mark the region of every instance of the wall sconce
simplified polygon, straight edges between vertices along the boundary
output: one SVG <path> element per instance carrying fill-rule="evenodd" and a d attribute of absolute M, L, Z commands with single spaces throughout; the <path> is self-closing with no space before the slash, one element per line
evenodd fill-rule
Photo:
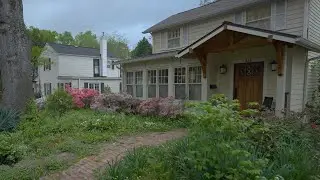
<path fill-rule="evenodd" d="M 271 63 L 271 70 L 273 71 L 277 71 L 277 65 L 278 65 L 276 61 L 274 59 Z"/>
<path fill-rule="evenodd" d="M 227 72 L 227 66 L 223 64 L 223 65 L 220 66 L 220 74 L 226 74 Z"/>

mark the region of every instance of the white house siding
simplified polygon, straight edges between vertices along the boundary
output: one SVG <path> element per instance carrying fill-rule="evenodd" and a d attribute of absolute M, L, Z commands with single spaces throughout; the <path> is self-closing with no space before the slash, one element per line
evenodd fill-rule
<path fill-rule="evenodd" d="M 305 75 L 305 67 L 307 59 L 307 52 L 304 48 L 298 47 L 296 47 L 288 50 L 293 54 L 291 54 L 292 66 L 291 84 L 290 103 L 290 110 L 293 111 L 298 112 L 302 110 L 304 106 L 304 95 Z"/>
<path fill-rule="evenodd" d="M 303 32 L 304 20 L 304 13 L 305 1 L 303 0 L 287 0 L 286 22 L 286 29 L 279 31 L 282 32 L 287 33 L 295 35 L 302 36 Z"/>
<path fill-rule="evenodd" d="M 59 83 L 72 83 L 72 88 L 84 88 L 84 83 L 95 83 L 101 85 L 101 83 L 104 83 L 104 87 L 109 86 L 112 92 L 115 93 L 119 93 L 120 91 L 120 87 L 121 79 L 119 78 L 95 78 L 97 79 L 89 78 L 70 78 L 70 79 L 63 77 L 58 80 Z"/>
<path fill-rule="evenodd" d="M 57 81 L 58 83 L 57 75 L 58 77 L 59 58 L 58 54 L 49 46 L 46 46 L 46 51 L 43 52 L 41 56 L 46 58 L 50 58 L 52 63 L 51 66 L 51 70 L 48 70 L 44 71 L 44 67 L 42 66 L 39 67 L 39 82 L 38 82 L 40 85 L 42 94 L 44 95 L 44 84 L 47 83 L 51 83 L 52 93 L 57 87 Z"/>
<path fill-rule="evenodd" d="M 308 39 L 313 42 L 319 44 L 320 44 L 320 0 L 310 0 L 309 3 L 309 11 L 308 16 L 309 14 L 308 21 Z M 316 59 L 308 63 L 308 76 L 306 89 L 307 91 L 307 100 L 305 101 L 311 101 L 313 93 L 320 84 L 319 81 L 320 66 L 319 65 L 319 59 Z M 309 51 L 308 56 L 309 59 L 314 58 L 320 56 L 320 54 L 318 53 L 313 52 Z"/>
<path fill-rule="evenodd" d="M 312 97 L 314 92 L 320 85 L 320 66 L 320 58 L 318 59 L 313 60 L 315 61 L 310 61 L 308 64 L 308 78 L 307 82 L 308 82 L 306 89 L 307 93 L 307 97 L 306 101 L 308 102 L 312 100 Z"/>
<path fill-rule="evenodd" d="M 190 44 L 202 37 L 209 32 L 213 30 L 220 25 L 225 21 L 234 22 L 234 12 L 230 12 L 229 14 L 219 16 L 204 20 L 194 22 L 181 26 L 182 30 L 181 36 L 182 38 L 183 31 L 187 30 L 188 34 L 188 38 L 187 42 Z M 286 28 L 278 31 L 282 32 L 300 36 L 303 36 L 305 0 L 287 0 L 286 17 Z M 166 30 L 159 32 L 152 32 L 153 40 L 153 53 L 158 53 L 168 51 L 167 47 L 167 43 Z M 186 44 L 182 43 L 184 47 Z"/>
<path fill-rule="evenodd" d="M 218 88 L 213 90 L 212 89 L 208 90 L 208 96 L 215 94 L 224 94 L 230 98 L 233 98 L 234 76 L 234 65 L 238 63 L 244 63 L 248 60 L 252 62 L 264 62 L 264 74 L 263 93 L 263 97 L 272 97 L 275 99 L 276 95 L 277 81 L 277 73 L 272 71 L 270 63 L 275 59 L 275 54 L 272 46 L 266 47 L 260 47 L 241 50 L 232 52 L 228 52 L 217 54 L 208 54 L 208 85 L 212 84 L 213 85 L 217 85 Z M 219 68 L 222 64 L 226 65 L 228 70 L 226 74 L 219 74 Z"/>
<path fill-rule="evenodd" d="M 70 76 L 89 77 L 93 77 L 93 59 L 99 59 L 99 57 L 89 57 L 69 55 L 60 55 L 59 58 L 59 76 Z"/>

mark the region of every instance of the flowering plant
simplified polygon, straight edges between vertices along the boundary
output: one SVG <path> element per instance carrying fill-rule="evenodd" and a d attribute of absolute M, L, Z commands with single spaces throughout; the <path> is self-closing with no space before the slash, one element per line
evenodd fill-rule
<path fill-rule="evenodd" d="M 95 96 L 99 95 L 99 92 L 93 89 L 81 89 L 71 88 L 70 86 L 66 86 L 66 90 L 73 98 L 73 104 L 78 108 L 82 108 L 89 107 L 91 103 L 91 102 Z"/>

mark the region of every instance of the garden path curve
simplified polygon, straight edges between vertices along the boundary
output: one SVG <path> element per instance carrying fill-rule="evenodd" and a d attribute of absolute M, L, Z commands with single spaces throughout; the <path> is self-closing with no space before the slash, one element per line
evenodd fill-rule
<path fill-rule="evenodd" d="M 40 178 L 42 180 L 89 180 L 94 179 L 94 171 L 105 167 L 109 164 L 121 160 L 125 156 L 127 152 L 136 148 L 144 146 L 156 146 L 164 143 L 171 140 L 181 138 L 187 135 L 187 131 L 184 129 L 177 129 L 172 131 L 164 132 L 158 132 L 128 137 L 123 137 L 112 143 L 109 143 L 104 146 L 100 154 L 93 156 L 87 157 L 81 160 L 66 170 L 61 172 L 44 177 Z"/>

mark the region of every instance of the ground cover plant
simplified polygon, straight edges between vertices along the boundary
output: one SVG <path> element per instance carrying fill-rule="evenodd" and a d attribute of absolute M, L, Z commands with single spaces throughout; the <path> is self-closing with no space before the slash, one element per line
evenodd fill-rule
<path fill-rule="evenodd" d="M 209 102 L 201 103 L 196 103 L 189 105 L 188 113 L 193 122 L 191 126 L 189 136 L 184 139 L 169 143 L 166 145 L 154 148 L 142 148 L 130 153 L 121 161 L 96 174 L 98 179 L 114 180 L 123 179 L 134 180 L 151 179 L 172 180 L 189 179 L 187 180 L 222 179 L 291 179 L 315 179 L 319 178 L 320 169 L 319 162 L 319 130 L 308 124 L 302 124 L 300 120 L 297 116 L 292 116 L 285 119 L 275 119 L 266 121 L 261 117 L 257 117 L 257 111 L 253 109 L 242 112 L 237 101 L 230 101 L 221 94 L 212 98 Z"/>
<path fill-rule="evenodd" d="M 99 152 L 99 150 L 105 143 L 113 140 L 123 135 L 130 135 L 147 132 L 156 132 L 169 130 L 186 126 L 185 122 L 181 119 L 170 119 L 154 116 L 146 116 L 136 115 L 124 112 L 105 112 L 88 109 L 88 106 L 78 102 L 89 98 L 93 100 L 91 94 L 95 93 L 85 91 L 84 96 L 82 92 L 58 90 L 48 97 L 45 106 L 45 110 L 39 110 L 34 100 L 31 100 L 27 107 L 26 112 L 19 114 L 18 120 L 15 120 L 18 114 L 11 112 L 4 111 L 3 116 L 10 118 L 14 118 L 15 125 L 6 123 L 5 130 L 0 130 L 0 179 L 36 179 L 47 174 L 62 170 L 73 164 L 82 158 Z M 78 96 L 78 99 L 73 98 Z"/>

